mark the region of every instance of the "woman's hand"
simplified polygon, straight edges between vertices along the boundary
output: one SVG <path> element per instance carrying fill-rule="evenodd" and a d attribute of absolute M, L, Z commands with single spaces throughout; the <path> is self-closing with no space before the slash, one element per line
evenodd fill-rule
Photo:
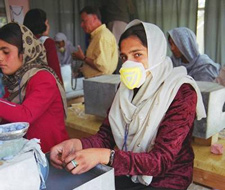
<path fill-rule="evenodd" d="M 88 149 L 82 149 L 84 150 L 77 151 L 73 154 L 70 154 L 65 160 L 66 169 L 72 173 L 73 174 L 80 174 L 90 170 L 98 164 L 108 164 L 111 150 L 110 149 L 102 148 L 90 148 Z M 74 160 L 76 162 L 77 166 L 74 166 L 72 162 L 70 161 Z"/>
<path fill-rule="evenodd" d="M 64 141 L 61 143 L 57 145 L 56 145 L 51 149 L 50 154 L 50 161 L 53 166 L 60 169 L 64 168 L 66 158 L 72 156 L 70 155 L 74 155 L 76 151 L 78 151 L 82 149 L 82 145 L 80 140 L 78 139 L 70 139 L 65 141 Z"/>

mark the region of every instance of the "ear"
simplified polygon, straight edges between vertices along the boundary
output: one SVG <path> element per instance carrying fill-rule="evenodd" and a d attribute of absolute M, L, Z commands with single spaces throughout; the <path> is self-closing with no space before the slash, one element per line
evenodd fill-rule
<path fill-rule="evenodd" d="M 23 64 L 23 54 L 21 52 L 19 55 L 19 60 L 22 61 Z"/>

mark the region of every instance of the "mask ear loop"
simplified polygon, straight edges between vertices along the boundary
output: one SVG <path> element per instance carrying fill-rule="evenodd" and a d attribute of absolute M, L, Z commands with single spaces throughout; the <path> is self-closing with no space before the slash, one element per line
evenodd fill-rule
<path fill-rule="evenodd" d="M 158 66 L 163 62 L 161 62 L 157 64 L 152 67 L 151 67 L 147 69 L 146 70 L 146 71 L 150 71 L 154 69 L 154 68 Z"/>

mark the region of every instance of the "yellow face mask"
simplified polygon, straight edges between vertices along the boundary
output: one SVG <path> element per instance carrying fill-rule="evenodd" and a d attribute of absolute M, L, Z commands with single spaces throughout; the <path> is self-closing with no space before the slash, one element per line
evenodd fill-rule
<path fill-rule="evenodd" d="M 60 47 L 59 50 L 59 52 L 64 53 L 65 51 L 65 47 Z"/>
<path fill-rule="evenodd" d="M 146 71 L 142 63 L 131 61 L 130 62 L 129 60 L 124 63 L 123 63 L 122 67 L 119 72 L 120 72 L 120 78 L 121 82 L 123 82 L 126 87 L 131 90 L 135 88 L 139 88 L 145 81 L 146 77 Z"/>

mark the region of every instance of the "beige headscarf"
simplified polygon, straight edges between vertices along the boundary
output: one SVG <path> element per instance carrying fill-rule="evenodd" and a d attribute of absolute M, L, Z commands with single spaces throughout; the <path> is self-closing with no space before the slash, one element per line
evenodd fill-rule
<path fill-rule="evenodd" d="M 53 70 L 49 67 L 48 66 L 46 56 L 46 51 L 44 47 L 41 43 L 33 34 L 28 28 L 23 25 L 18 24 L 20 28 L 22 33 L 23 51 L 23 64 L 21 68 L 12 75 L 4 75 L 3 77 L 3 81 L 7 88 L 10 94 L 8 98 L 8 100 L 15 103 L 20 104 L 22 103 L 25 96 L 26 90 L 26 86 L 29 80 L 38 72 L 42 70 L 45 70 L 52 74 L 56 80 L 58 88 L 59 88 L 64 106 L 65 116 L 67 112 L 67 107 L 66 96 L 65 91 L 58 77 Z"/>
<path fill-rule="evenodd" d="M 201 94 L 199 89 L 195 81 L 191 77 L 187 75 L 186 69 L 183 67 L 179 67 L 173 68 L 170 58 L 166 56 L 167 47 L 167 43 L 163 33 L 157 26 L 149 23 L 142 22 L 138 20 L 134 20 L 128 24 L 127 29 L 135 25 L 142 23 L 144 27 L 148 43 L 148 62 L 151 75 L 147 77 L 145 82 L 141 87 L 132 101 L 134 90 L 129 90 L 122 82 L 113 101 L 109 115 L 109 120 L 115 141 L 119 149 L 122 149 L 124 140 L 125 126 L 129 126 L 127 141 L 127 150 L 134 152 L 148 152 L 153 148 L 156 135 L 160 124 L 171 103 L 174 99 L 181 85 L 185 83 L 191 84 L 196 91 L 198 96 L 197 109 L 197 118 L 200 119 L 206 116 Z M 141 183 L 148 186 L 152 180 L 152 176 L 147 176 L 141 175 L 139 176 L 132 176 L 132 180 L 137 183 Z"/>

